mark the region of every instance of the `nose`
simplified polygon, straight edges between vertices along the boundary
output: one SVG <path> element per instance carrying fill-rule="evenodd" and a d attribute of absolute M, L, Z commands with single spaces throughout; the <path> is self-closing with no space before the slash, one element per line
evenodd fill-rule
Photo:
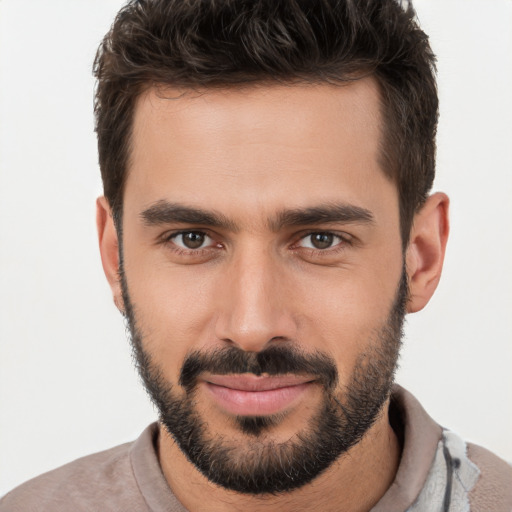
<path fill-rule="evenodd" d="M 218 313 L 215 326 L 217 339 L 234 345 L 246 351 L 259 352 L 272 343 L 291 340 L 296 337 L 297 326 L 293 316 L 291 295 L 286 283 L 285 273 L 279 258 L 266 248 L 248 248 L 233 257 L 224 275 L 216 306 Z"/>

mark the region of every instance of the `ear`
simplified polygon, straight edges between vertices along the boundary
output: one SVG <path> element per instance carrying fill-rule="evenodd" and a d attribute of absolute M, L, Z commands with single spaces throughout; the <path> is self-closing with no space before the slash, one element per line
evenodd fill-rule
<path fill-rule="evenodd" d="M 114 303 L 119 310 L 124 314 L 124 306 L 122 296 L 119 274 L 119 247 L 118 238 L 113 219 L 110 207 L 106 198 L 102 196 L 97 199 L 96 204 L 96 219 L 100 251 L 103 269 L 112 291 Z"/>
<path fill-rule="evenodd" d="M 449 220 L 448 216 L 449 204 L 449 198 L 443 193 L 435 193 L 428 198 L 419 212 L 415 215 L 410 235 L 409 243 L 406 254 L 406 261 L 410 295 L 407 310 L 410 314 L 421 310 L 428 302 L 436 289 L 440 279 L 449 231 Z"/>

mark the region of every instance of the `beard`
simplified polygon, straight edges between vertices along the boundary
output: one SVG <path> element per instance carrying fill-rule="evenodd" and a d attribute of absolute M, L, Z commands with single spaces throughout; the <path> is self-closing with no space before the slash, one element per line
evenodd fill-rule
<path fill-rule="evenodd" d="M 182 390 L 181 395 L 165 378 L 162 369 L 145 349 L 142 331 L 137 323 L 136 313 L 130 299 L 126 278 L 121 264 L 120 274 L 125 311 L 136 365 L 147 392 L 158 410 L 161 422 L 190 462 L 210 481 L 224 488 L 248 495 L 279 494 L 301 487 L 312 481 L 362 439 L 374 423 L 390 395 L 400 349 L 408 292 L 407 273 L 403 270 L 392 307 L 385 324 L 374 330 L 371 340 L 362 340 L 362 346 L 370 347 L 358 357 L 348 384 L 340 389 L 336 364 L 329 355 L 321 352 L 305 353 L 289 344 L 271 346 L 259 352 L 248 352 L 233 346 L 211 351 L 197 351 L 189 353 L 182 364 L 178 386 Z M 282 414 L 263 416 L 238 416 L 234 418 L 235 427 L 246 436 L 242 443 L 221 432 L 213 431 L 197 409 L 196 399 L 198 379 L 205 372 L 221 375 L 246 373 L 276 375 L 290 374 L 311 376 L 321 385 L 322 399 L 318 408 L 303 428 L 284 442 L 273 441 L 269 433 L 284 419 Z"/>

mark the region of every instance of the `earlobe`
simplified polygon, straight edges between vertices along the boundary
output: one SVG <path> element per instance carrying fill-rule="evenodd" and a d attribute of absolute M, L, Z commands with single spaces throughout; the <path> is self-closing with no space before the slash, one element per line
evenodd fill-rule
<path fill-rule="evenodd" d="M 119 246 L 117 232 L 114 223 L 111 210 L 107 200 L 104 196 L 97 198 L 96 205 L 96 219 L 100 251 L 103 269 L 112 291 L 114 303 L 119 310 L 124 314 L 124 307 L 119 277 Z"/>
<path fill-rule="evenodd" d="M 406 256 L 406 261 L 410 293 L 407 311 L 411 313 L 421 310 L 429 301 L 437 287 L 441 276 L 449 230 L 449 219 L 448 215 L 449 199 L 444 193 L 436 193 L 429 197 L 419 212 L 415 215 Z"/>

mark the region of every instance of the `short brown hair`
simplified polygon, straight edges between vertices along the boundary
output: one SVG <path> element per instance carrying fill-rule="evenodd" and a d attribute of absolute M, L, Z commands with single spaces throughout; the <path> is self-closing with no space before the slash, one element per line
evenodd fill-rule
<path fill-rule="evenodd" d="M 418 28 L 412 3 L 392 0 L 131 0 L 120 11 L 98 50 L 94 65 L 94 73 L 98 81 L 95 97 L 96 130 L 98 137 L 99 159 L 105 195 L 112 209 L 118 230 L 122 213 L 123 190 L 129 161 L 131 132 L 136 99 L 145 89 L 154 85 L 166 85 L 191 88 L 220 87 L 269 81 L 316 83 L 340 83 L 371 75 L 379 83 L 384 119 L 381 159 L 383 171 L 396 182 L 399 194 L 402 241 L 406 245 L 414 214 L 425 200 L 433 182 L 435 171 L 435 138 L 438 114 L 438 102 L 435 75 L 435 59 L 425 34 Z"/>

